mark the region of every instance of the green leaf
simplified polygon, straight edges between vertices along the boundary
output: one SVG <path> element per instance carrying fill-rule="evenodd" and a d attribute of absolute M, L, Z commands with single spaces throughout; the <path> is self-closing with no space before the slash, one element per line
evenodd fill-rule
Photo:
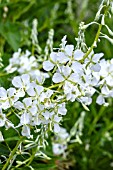
<path fill-rule="evenodd" d="M 8 148 L 4 145 L 0 143 L 0 155 L 8 155 L 9 153 L 9 152 Z"/>
<path fill-rule="evenodd" d="M 35 169 L 42 170 L 46 170 L 44 169 L 49 170 L 51 170 L 57 166 L 54 164 L 46 164 L 42 163 L 44 164 L 34 163 L 33 161 L 32 167 Z"/>
<path fill-rule="evenodd" d="M 19 48 L 20 44 L 20 36 L 19 27 L 16 23 L 12 23 L 8 21 L 4 23 L 2 21 L 0 24 L 0 33 L 5 39 L 13 49 L 15 51 Z"/>
<path fill-rule="evenodd" d="M 21 139 L 17 136 L 14 137 L 6 138 L 5 141 L 10 141 L 19 140 Z"/>

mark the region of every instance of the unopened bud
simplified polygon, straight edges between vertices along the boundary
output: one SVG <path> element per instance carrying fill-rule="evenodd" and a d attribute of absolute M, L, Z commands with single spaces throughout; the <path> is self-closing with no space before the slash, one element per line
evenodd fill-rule
<path fill-rule="evenodd" d="M 3 8 L 5 10 L 3 11 L 7 13 L 8 11 L 8 7 L 6 6 Z"/>

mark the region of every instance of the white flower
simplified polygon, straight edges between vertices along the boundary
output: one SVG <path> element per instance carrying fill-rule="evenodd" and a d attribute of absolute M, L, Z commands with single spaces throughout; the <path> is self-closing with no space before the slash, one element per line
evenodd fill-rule
<path fill-rule="evenodd" d="M 71 73 L 71 68 L 68 66 L 63 66 L 60 71 L 60 74 L 59 72 L 54 74 L 52 78 L 52 80 L 54 83 L 58 83 L 63 81 L 69 77 Z"/>
<path fill-rule="evenodd" d="M 31 96 L 38 96 L 39 97 L 42 92 L 43 92 L 44 88 L 43 86 L 38 85 L 35 83 L 30 83 L 28 89 L 26 90 L 28 95 Z"/>
<path fill-rule="evenodd" d="M 2 109 L 0 107 L 0 127 L 4 126 L 6 121 L 6 118 L 5 114 L 2 113 Z"/>
<path fill-rule="evenodd" d="M 60 127 L 58 123 L 54 123 L 54 131 L 55 133 L 59 133 L 60 131 Z"/>
<path fill-rule="evenodd" d="M 54 83 L 58 83 L 64 81 L 65 80 L 61 74 L 59 73 L 55 73 L 53 76 L 52 80 Z"/>
<path fill-rule="evenodd" d="M 21 49 L 19 49 L 17 50 L 19 51 L 14 53 L 12 58 L 9 59 L 9 64 L 5 69 L 8 73 L 12 73 L 18 69 L 18 65 L 20 64 L 20 60 L 19 60 L 21 52 Z"/>
<path fill-rule="evenodd" d="M 49 71 L 53 69 L 54 65 L 53 63 L 48 60 L 49 61 L 44 61 L 43 64 L 43 68 L 44 70 Z"/>
<path fill-rule="evenodd" d="M 92 60 L 94 63 L 98 63 L 100 60 L 104 55 L 103 53 L 96 53 L 98 54 L 94 54 L 92 58 Z"/>
<path fill-rule="evenodd" d="M 30 133 L 30 127 L 28 125 L 24 125 L 22 128 L 22 136 L 26 136 L 27 138 L 31 138 Z"/>
<path fill-rule="evenodd" d="M 106 82 L 107 85 L 111 87 L 113 86 L 113 60 L 108 61 L 110 60 L 106 61 L 104 58 L 103 61 L 102 59 L 100 63 L 101 69 L 99 73 L 99 75 L 103 78 L 104 82 Z"/>
<path fill-rule="evenodd" d="M 96 103 L 100 105 L 101 105 L 105 104 L 105 100 L 103 96 L 103 95 L 100 94 L 97 98 Z"/>
<path fill-rule="evenodd" d="M 101 70 L 101 66 L 97 63 L 97 64 L 91 66 L 91 70 L 96 71 L 94 72 L 99 72 Z"/>
<path fill-rule="evenodd" d="M 86 105 L 90 105 L 92 102 L 92 98 L 90 97 L 85 96 L 87 97 L 81 97 L 79 98 L 81 102 L 82 103 Z"/>
<path fill-rule="evenodd" d="M 58 107 L 58 113 L 61 115 L 66 115 L 67 111 L 67 109 L 65 107 L 65 103 L 61 103 L 63 104 L 59 104 Z"/>
<path fill-rule="evenodd" d="M 61 127 L 60 130 L 60 134 L 59 132 L 58 136 L 60 139 L 60 141 L 61 139 L 63 143 L 65 143 L 67 138 L 69 137 L 69 135 L 65 128 Z"/>
<path fill-rule="evenodd" d="M 108 85 L 104 85 L 101 90 L 101 93 L 106 96 L 109 97 L 110 97 L 110 91 L 108 87 L 106 86 Z"/>
<path fill-rule="evenodd" d="M 80 50 L 78 49 L 74 51 L 74 59 L 78 61 L 83 59 L 84 53 Z"/>
<path fill-rule="evenodd" d="M 20 119 L 20 123 L 21 125 L 25 125 L 30 124 L 30 122 L 32 118 L 32 117 L 29 113 L 25 112 L 21 115 Z"/>
<path fill-rule="evenodd" d="M 93 50 L 88 57 L 88 58 L 85 59 L 85 63 L 88 64 L 89 63 L 91 70 L 93 70 L 95 72 L 99 72 L 101 69 L 100 63 L 99 63 L 101 58 L 102 58 L 104 54 L 102 53 L 100 53 L 94 54 Z"/>
<path fill-rule="evenodd" d="M 23 103 L 19 101 L 17 101 L 14 105 L 14 107 L 18 109 L 18 110 L 22 110 L 31 114 L 31 115 L 35 115 L 36 114 L 38 109 L 35 102 L 32 102 L 32 100 L 29 96 L 28 98 L 24 98 L 23 101 Z"/>
<path fill-rule="evenodd" d="M 72 45 L 66 45 L 65 48 L 65 52 L 68 56 L 72 56 L 74 48 L 74 46 Z"/>
<path fill-rule="evenodd" d="M 52 144 L 53 148 L 53 153 L 56 155 L 64 154 L 64 153 L 67 148 L 67 140 L 69 136 L 69 135 L 66 130 L 65 128 L 60 127 L 60 129 L 59 134 L 58 132 L 56 136 L 55 134 L 55 138 Z"/>
<path fill-rule="evenodd" d="M 8 128 L 13 127 L 14 129 L 14 127 L 13 123 L 9 121 L 6 117 L 6 115 L 2 113 L 2 109 L 0 107 L 0 127 L 6 126 L 5 127 L 6 129 L 10 129 Z"/>
<path fill-rule="evenodd" d="M 29 85 L 30 81 L 30 76 L 28 74 L 24 74 L 21 76 L 17 76 L 13 78 L 12 83 L 16 88 L 25 88 Z"/>
<path fill-rule="evenodd" d="M 47 71 L 49 71 L 53 69 L 55 65 L 56 62 L 57 64 L 57 53 L 53 52 L 50 54 L 50 60 L 44 61 L 43 64 L 43 69 Z"/>
<path fill-rule="evenodd" d="M 61 43 L 60 45 L 62 50 L 66 49 L 65 48 L 65 46 L 67 42 L 66 40 L 67 36 L 66 35 L 62 38 Z"/>
<path fill-rule="evenodd" d="M 50 112 L 48 111 L 43 112 L 42 114 L 46 120 L 48 120 L 50 116 Z"/>
<path fill-rule="evenodd" d="M 63 144 L 55 143 L 53 143 L 53 153 L 56 155 L 60 155 L 64 153 L 64 152 L 67 148 L 67 146 Z"/>
<path fill-rule="evenodd" d="M 67 100 L 69 100 L 73 102 L 73 100 L 74 102 L 76 98 L 82 94 L 80 92 L 77 85 L 76 86 L 71 83 L 67 81 L 65 81 L 64 88 L 64 92 L 66 96 Z"/>
<path fill-rule="evenodd" d="M 0 142 L 3 142 L 4 140 L 1 130 L 0 132 Z"/>
<path fill-rule="evenodd" d="M 71 67 L 74 72 L 78 74 L 82 74 L 83 70 L 83 65 L 77 61 L 75 61 L 73 62 Z"/>
<path fill-rule="evenodd" d="M 49 102 L 48 104 L 48 98 L 49 100 L 53 93 L 53 90 L 48 89 L 46 92 L 42 92 L 40 95 L 40 101 L 45 103 L 45 106 L 48 106 Z"/>
<path fill-rule="evenodd" d="M 16 94 L 16 89 L 14 88 L 10 88 L 7 90 L 6 90 L 2 87 L 0 87 L 0 103 L 2 108 L 5 109 L 10 108 L 12 105 L 13 107 L 13 105 L 19 98 Z"/>
<path fill-rule="evenodd" d="M 58 52 L 57 57 L 57 59 L 58 63 L 63 64 L 65 64 L 68 60 L 69 62 L 69 56 L 68 58 L 64 52 Z"/>
<path fill-rule="evenodd" d="M 57 116 L 59 115 L 54 115 L 54 121 L 58 123 L 62 120 L 62 117 Z"/>

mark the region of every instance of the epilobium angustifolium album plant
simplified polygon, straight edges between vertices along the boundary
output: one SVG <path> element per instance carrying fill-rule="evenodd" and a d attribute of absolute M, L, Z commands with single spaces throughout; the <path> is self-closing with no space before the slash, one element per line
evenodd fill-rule
<path fill-rule="evenodd" d="M 103 51 L 96 52 L 99 43 L 103 38 L 109 41 L 113 45 L 113 33 L 106 23 L 106 18 L 111 17 L 112 19 L 113 7 L 113 2 L 109 0 L 103 0 L 100 5 L 94 21 L 87 24 L 80 22 L 78 36 L 76 39 L 76 45 L 68 44 L 67 37 L 65 34 L 58 48 L 53 48 L 53 39 L 54 33 L 53 29 L 50 29 L 45 49 L 43 51 L 39 44 L 37 27 L 38 23 L 37 19 L 34 19 L 31 33 L 32 49 L 31 51 L 19 48 L 17 52 L 14 52 L 12 56 L 9 60 L 9 65 L 4 68 L 4 72 L 11 75 L 10 80 L 10 87 L 7 89 L 0 87 L 0 142 L 5 142 L 3 133 L 3 129 L 8 130 L 9 133 L 13 129 L 17 135 L 16 140 L 18 141 L 13 150 L 10 150 L 9 157 L 2 155 L 1 163 L 2 165 L 2 170 L 9 169 L 14 169 L 20 167 L 26 167 L 33 169 L 31 162 L 37 157 L 49 160 L 52 157 L 46 153 L 50 138 L 51 138 L 51 145 L 54 155 L 62 155 L 65 159 L 69 153 L 68 145 L 75 142 L 82 145 L 82 137 L 83 133 L 85 116 L 87 111 L 90 111 L 89 107 L 92 103 L 95 95 L 96 99 L 95 101 L 98 105 L 102 105 L 108 108 L 110 100 L 113 98 L 113 59 L 105 60 Z M 70 103 L 74 103 L 75 101 L 81 104 L 83 110 L 74 125 L 69 132 L 64 128 L 62 126 L 66 114 L 70 111 L 67 106 Z M 85 31 L 94 24 L 97 25 L 98 29 L 92 44 L 89 48 L 85 41 Z M 107 28 L 108 34 L 103 33 L 103 28 Z M 90 149 L 88 143 L 86 146 L 86 150 Z M 20 157 L 25 157 L 24 161 L 21 161 Z M 9 117 L 14 114 L 13 119 Z"/>

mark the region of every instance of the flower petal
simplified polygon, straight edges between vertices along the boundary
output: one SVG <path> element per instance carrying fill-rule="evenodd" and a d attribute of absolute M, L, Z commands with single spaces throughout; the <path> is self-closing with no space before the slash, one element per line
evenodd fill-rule
<path fill-rule="evenodd" d="M 17 76 L 13 78 L 12 83 L 15 87 L 20 88 L 22 88 L 23 87 L 21 78 L 19 77 L 21 76 Z"/>
<path fill-rule="evenodd" d="M 58 83 L 64 81 L 64 80 L 63 76 L 59 73 L 55 73 L 52 78 L 52 80 L 54 83 Z"/>
<path fill-rule="evenodd" d="M 43 68 L 44 70 L 49 71 L 53 69 L 54 65 L 53 63 L 48 60 L 49 61 L 44 61 L 43 64 Z"/>
<path fill-rule="evenodd" d="M 0 87 L 0 98 L 7 98 L 7 91 L 2 87 Z"/>
<path fill-rule="evenodd" d="M 75 60 L 79 60 L 83 59 L 84 53 L 80 50 L 78 49 L 74 51 L 74 58 Z"/>

